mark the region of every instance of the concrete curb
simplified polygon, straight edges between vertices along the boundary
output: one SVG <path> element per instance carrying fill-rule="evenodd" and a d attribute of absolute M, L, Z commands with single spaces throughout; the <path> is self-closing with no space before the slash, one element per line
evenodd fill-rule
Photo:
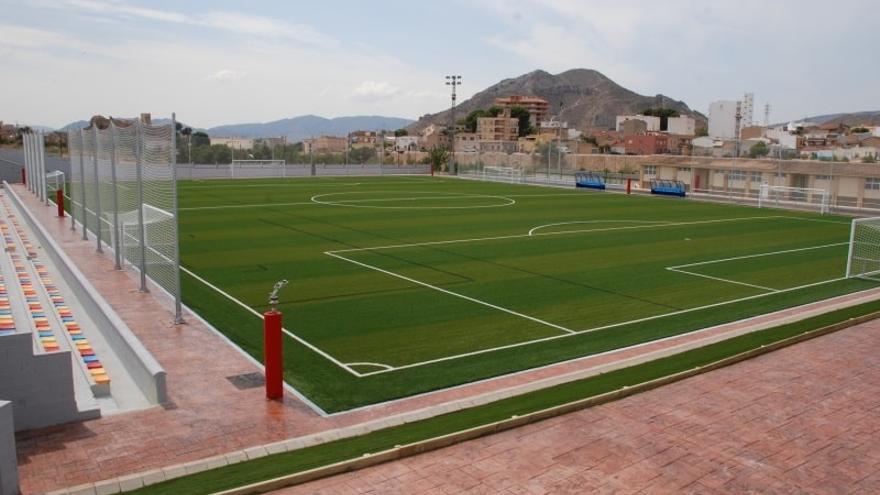
<path fill-rule="evenodd" d="M 616 400 L 730 365 L 804 341 L 847 328 L 880 317 L 880 311 L 814 330 L 720 360 L 710 364 L 596 396 L 583 399 L 469 429 L 371 454 L 361 457 L 221 492 L 218 495 L 240 495 L 261 493 L 367 467 L 437 449 L 479 437 L 529 424 Z M 131 490 L 168 480 L 279 453 L 288 452 L 340 439 L 363 435 L 377 430 L 480 405 L 532 391 L 507 390 L 484 400 L 468 400 L 466 404 L 445 404 L 442 411 L 415 411 L 419 414 L 408 421 L 388 424 L 388 418 L 367 423 L 253 447 L 221 455 L 146 472 L 50 492 L 49 495 L 71 495 L 109 493 Z M 726 338 L 733 338 L 749 332 L 743 332 Z M 108 491 L 117 486 L 119 491 Z M 727 339 L 719 339 L 706 345 Z M 560 383 L 575 381 L 571 379 Z M 538 388 L 551 386 L 546 384 Z"/>

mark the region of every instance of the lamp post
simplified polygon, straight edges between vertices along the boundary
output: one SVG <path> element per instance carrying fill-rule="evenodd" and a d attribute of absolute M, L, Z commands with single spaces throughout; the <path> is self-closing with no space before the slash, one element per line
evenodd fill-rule
<path fill-rule="evenodd" d="M 450 122 L 450 130 L 451 148 L 449 168 L 452 169 L 453 174 L 457 174 L 457 168 L 455 164 L 455 116 L 456 100 L 457 96 L 456 91 L 457 86 L 461 85 L 461 75 L 447 75 L 445 84 L 451 87 L 451 99 Z"/>

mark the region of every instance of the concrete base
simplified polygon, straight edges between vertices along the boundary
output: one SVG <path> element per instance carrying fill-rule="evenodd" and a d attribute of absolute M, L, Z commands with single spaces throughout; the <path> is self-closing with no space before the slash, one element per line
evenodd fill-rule
<path fill-rule="evenodd" d="M 17 459 L 15 447 L 14 428 L 12 406 L 11 402 L 0 401 L 0 495 L 16 495 L 20 494 L 17 466 Z"/>

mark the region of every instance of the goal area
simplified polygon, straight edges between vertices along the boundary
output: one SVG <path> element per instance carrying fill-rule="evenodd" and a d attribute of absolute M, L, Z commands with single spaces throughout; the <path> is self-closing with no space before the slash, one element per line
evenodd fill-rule
<path fill-rule="evenodd" d="M 880 217 L 854 219 L 852 223 L 846 272 L 846 278 L 860 277 L 875 280 L 880 280 L 880 235 Z"/>
<path fill-rule="evenodd" d="M 830 195 L 826 189 L 780 186 L 761 184 L 758 200 L 758 207 L 791 207 L 802 208 L 811 210 L 815 209 L 821 214 L 829 213 L 830 209 Z"/>

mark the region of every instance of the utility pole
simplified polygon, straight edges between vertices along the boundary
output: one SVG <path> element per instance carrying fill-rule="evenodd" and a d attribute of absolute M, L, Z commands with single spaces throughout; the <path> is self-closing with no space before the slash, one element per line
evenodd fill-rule
<path fill-rule="evenodd" d="M 456 87 L 461 84 L 461 75 L 447 75 L 445 84 L 451 87 L 451 100 L 450 123 L 449 129 L 450 129 L 451 150 L 449 168 L 453 174 L 457 174 L 457 168 L 455 165 L 455 123 L 456 91 Z"/>

